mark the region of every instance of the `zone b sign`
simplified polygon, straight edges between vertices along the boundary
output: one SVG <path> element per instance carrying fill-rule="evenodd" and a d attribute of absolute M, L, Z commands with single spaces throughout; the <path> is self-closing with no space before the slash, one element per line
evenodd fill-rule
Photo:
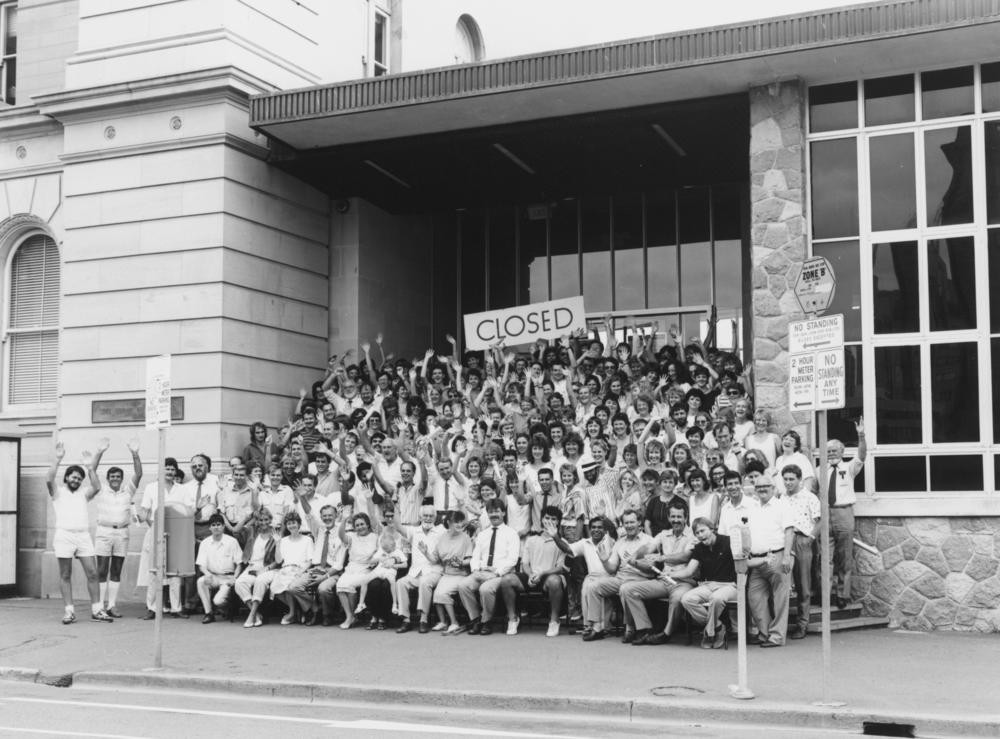
<path fill-rule="evenodd" d="M 794 288 L 795 295 L 804 313 L 822 313 L 827 310 L 832 302 L 835 293 L 836 281 L 832 267 L 827 259 L 821 256 L 814 256 L 805 260 Z"/>

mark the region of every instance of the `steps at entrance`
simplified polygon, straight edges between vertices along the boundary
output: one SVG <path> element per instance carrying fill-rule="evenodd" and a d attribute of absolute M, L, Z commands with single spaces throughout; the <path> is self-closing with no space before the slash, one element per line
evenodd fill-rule
<path fill-rule="evenodd" d="M 862 615 L 862 605 L 857 603 L 853 603 L 841 609 L 831 606 L 831 631 L 842 631 L 862 629 L 887 628 L 888 624 L 888 618 L 867 616 Z M 807 628 L 808 633 L 822 633 L 822 607 L 813 605 L 810 611 L 810 622 Z"/>

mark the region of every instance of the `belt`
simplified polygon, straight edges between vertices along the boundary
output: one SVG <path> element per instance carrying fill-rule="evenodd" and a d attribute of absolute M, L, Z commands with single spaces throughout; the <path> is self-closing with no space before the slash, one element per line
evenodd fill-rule
<path fill-rule="evenodd" d="M 829 506 L 832 508 L 849 508 L 853 507 L 853 504 L 843 504 L 841 505 L 835 505 Z"/>
<path fill-rule="evenodd" d="M 751 553 L 750 557 L 764 557 L 768 555 L 768 554 L 782 552 L 784 551 L 784 548 L 780 548 L 772 550 L 762 553 Z"/>
<path fill-rule="evenodd" d="M 123 529 L 128 528 L 129 524 L 128 523 L 124 524 L 117 524 L 119 525 L 111 524 L 99 523 L 98 526 L 114 529 Z"/>

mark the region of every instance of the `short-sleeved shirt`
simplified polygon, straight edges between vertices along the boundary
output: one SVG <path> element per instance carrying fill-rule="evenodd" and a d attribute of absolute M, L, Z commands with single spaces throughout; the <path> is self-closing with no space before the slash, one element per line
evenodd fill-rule
<path fill-rule="evenodd" d="M 633 540 L 623 536 L 613 545 L 613 553 L 620 557 L 627 555 L 634 560 L 641 549 L 645 555 L 654 549 L 654 539 L 641 531 Z M 648 575 L 632 565 L 622 561 L 617 572 L 618 577 L 624 580 L 648 580 Z"/>
<path fill-rule="evenodd" d="M 97 505 L 97 521 L 98 525 L 115 526 L 127 525 L 131 519 L 131 508 L 132 500 L 135 490 L 131 480 L 124 480 L 118 491 L 114 491 L 109 485 L 104 485 L 99 493 L 95 496 L 94 500 Z"/>
<path fill-rule="evenodd" d="M 752 554 L 762 554 L 782 549 L 784 545 L 785 529 L 794 526 L 792 513 L 785 498 L 780 498 L 775 495 L 750 514 L 749 520 Z"/>
<path fill-rule="evenodd" d="M 578 540 L 569 545 L 575 556 L 583 556 L 588 569 L 588 575 L 599 576 L 604 576 L 608 575 L 601 558 L 607 559 L 612 553 L 614 541 L 606 535 L 596 546 L 590 538 Z"/>
<path fill-rule="evenodd" d="M 55 512 L 56 528 L 71 531 L 85 531 L 89 529 L 89 518 L 87 508 L 88 500 L 87 496 L 92 488 L 86 483 L 82 483 L 75 491 L 70 491 L 66 485 L 59 485 L 52 497 L 52 501 Z"/>
<path fill-rule="evenodd" d="M 792 513 L 793 524 L 797 532 L 812 537 L 816 522 L 821 516 L 820 502 L 816 495 L 808 490 L 801 489 L 794 494 L 784 496 Z"/>
<path fill-rule="evenodd" d="M 710 582 L 729 583 L 736 582 L 735 566 L 731 551 L 731 545 L 729 537 L 724 535 L 716 535 L 714 543 L 710 546 L 700 542 L 694 546 L 691 558 L 699 563 L 699 571 L 698 580 L 702 582 Z"/>
<path fill-rule="evenodd" d="M 474 545 L 472 539 L 464 533 L 458 536 L 454 536 L 446 533 L 438 537 L 433 550 L 443 565 L 445 575 L 466 575 L 470 572 L 467 564 L 457 567 L 449 563 L 451 559 L 456 558 L 462 560 L 472 555 Z"/>
<path fill-rule="evenodd" d="M 203 540 L 199 543 L 196 563 L 204 572 L 218 575 L 233 574 L 237 565 L 242 561 L 242 551 L 236 539 L 224 533 L 218 541 L 213 536 Z"/>
<path fill-rule="evenodd" d="M 559 549 L 554 540 L 547 533 L 529 537 L 525 542 L 521 560 L 522 571 L 526 574 L 536 574 L 562 568 L 565 560 L 565 553 Z"/>
<path fill-rule="evenodd" d="M 836 465 L 836 470 L 831 466 L 831 483 L 835 483 L 836 489 L 836 495 L 834 505 L 839 506 L 853 505 L 856 501 L 856 494 L 854 488 L 854 480 L 863 468 L 863 464 L 859 459 L 855 458 L 848 462 L 842 461 Z"/>

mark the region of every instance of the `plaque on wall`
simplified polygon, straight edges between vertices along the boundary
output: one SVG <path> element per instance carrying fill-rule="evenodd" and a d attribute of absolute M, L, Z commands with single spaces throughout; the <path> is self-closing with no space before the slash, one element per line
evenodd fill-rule
<path fill-rule="evenodd" d="M 141 398 L 127 399 L 98 400 L 92 401 L 92 424 L 110 424 L 143 423 L 145 419 L 145 399 Z M 171 400 L 171 421 L 180 421 L 184 419 L 184 396 L 173 396 Z"/>

